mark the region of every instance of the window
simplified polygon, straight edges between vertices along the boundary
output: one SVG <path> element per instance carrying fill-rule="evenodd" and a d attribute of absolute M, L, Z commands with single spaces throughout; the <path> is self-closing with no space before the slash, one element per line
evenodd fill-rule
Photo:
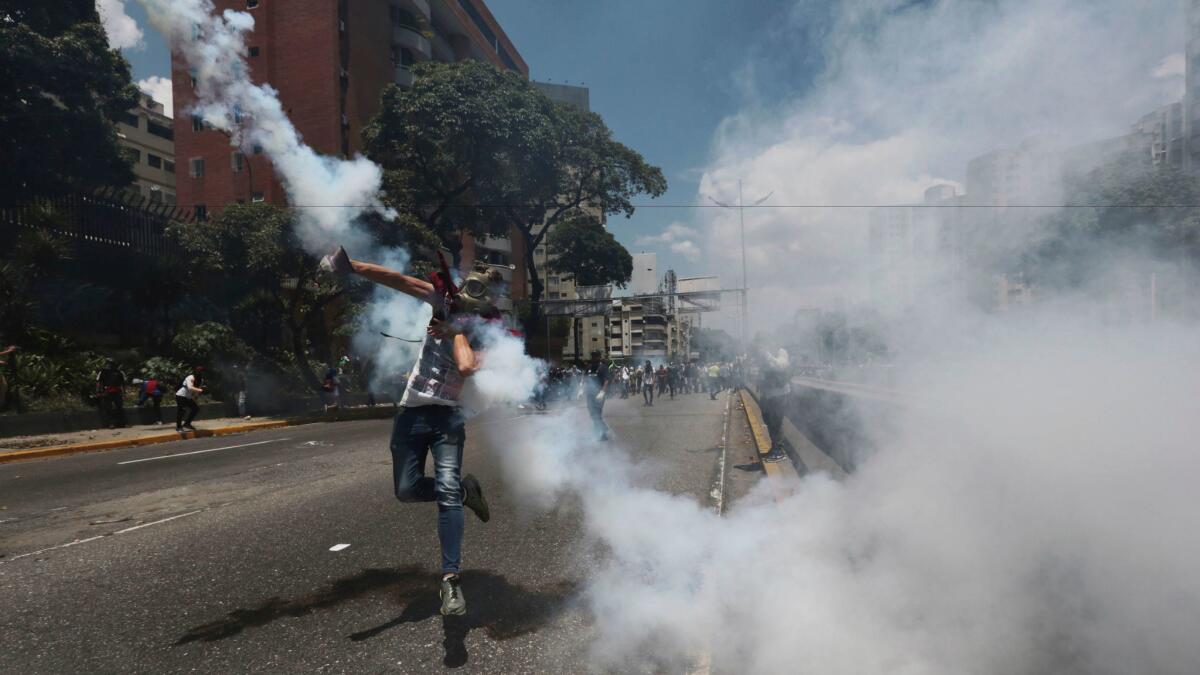
<path fill-rule="evenodd" d="M 152 121 L 148 121 L 147 129 L 150 134 L 168 140 L 174 140 L 173 130 L 169 127 Z"/>
<path fill-rule="evenodd" d="M 390 15 L 393 25 L 410 29 L 419 32 L 420 30 L 420 24 L 413 13 L 403 8 L 392 6 L 390 9 Z"/>
<path fill-rule="evenodd" d="M 125 152 L 127 156 L 131 163 L 136 164 L 140 163 L 141 157 L 141 151 L 137 149 L 133 148 L 125 148 Z"/>
<path fill-rule="evenodd" d="M 415 60 L 413 52 L 406 48 L 402 48 L 399 50 L 401 67 L 409 68 L 414 64 Z"/>
<path fill-rule="evenodd" d="M 136 114 L 130 113 L 123 113 L 119 119 L 120 122 L 125 124 L 134 128 L 139 128 L 139 118 Z"/>
<path fill-rule="evenodd" d="M 241 124 L 243 119 L 243 115 L 242 111 L 240 107 L 235 105 L 233 112 L 234 122 L 237 124 Z"/>
<path fill-rule="evenodd" d="M 192 88 L 194 89 L 197 87 L 198 83 L 197 77 L 198 73 L 195 69 L 190 69 L 189 72 L 190 83 Z"/>
<path fill-rule="evenodd" d="M 150 167 L 162 169 L 162 158 L 156 155 L 147 152 L 147 162 Z"/>
<path fill-rule="evenodd" d="M 253 155 L 261 155 L 263 151 L 262 145 L 258 144 L 254 144 L 252 147 L 252 151 Z"/>
<path fill-rule="evenodd" d="M 254 192 L 252 194 L 251 201 L 255 203 L 259 203 L 264 201 L 264 192 Z"/>
<path fill-rule="evenodd" d="M 259 47 L 255 46 L 249 47 L 249 57 L 258 57 L 260 53 Z"/>
<path fill-rule="evenodd" d="M 550 285 L 559 285 L 559 277 L 555 276 L 551 276 L 547 278 L 547 283 Z"/>
<path fill-rule="evenodd" d="M 205 173 L 205 160 L 201 157 L 190 159 L 190 176 L 194 178 L 204 177 Z"/>
<path fill-rule="evenodd" d="M 165 160 L 163 165 L 164 171 L 174 174 L 175 170 L 175 163 L 169 160 Z"/>
<path fill-rule="evenodd" d="M 244 154 L 238 151 L 234 151 L 231 156 L 231 166 L 234 173 L 239 173 L 243 170 L 245 158 Z"/>
<path fill-rule="evenodd" d="M 199 115 L 192 115 L 192 128 L 194 132 L 200 132 L 204 130 L 204 123 L 202 119 Z"/>
<path fill-rule="evenodd" d="M 259 5 L 259 0 L 247 0 L 246 5 L 247 9 L 256 9 Z"/>
<path fill-rule="evenodd" d="M 202 204 L 197 204 L 195 207 L 195 216 L 196 220 L 201 221 L 207 220 L 207 210 L 206 205 Z"/>

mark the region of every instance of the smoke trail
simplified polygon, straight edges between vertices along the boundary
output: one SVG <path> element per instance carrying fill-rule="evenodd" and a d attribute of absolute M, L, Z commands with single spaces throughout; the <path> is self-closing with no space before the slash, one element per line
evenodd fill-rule
<path fill-rule="evenodd" d="M 334 244 L 344 244 L 351 250 L 365 250 L 370 244 L 369 237 L 354 225 L 356 219 L 367 211 L 383 209 L 378 197 L 383 173 L 379 167 L 362 156 L 348 161 L 320 155 L 304 143 L 283 109 L 275 90 L 267 84 L 257 85 L 250 81 L 245 34 L 254 29 L 254 18 L 248 13 L 229 10 L 216 16 L 212 0 L 139 0 L 147 12 L 151 23 L 165 36 L 173 51 L 181 55 L 195 81 L 196 103 L 186 112 L 201 117 L 205 123 L 230 135 L 232 145 L 245 151 L 259 145 L 273 163 L 292 204 L 298 207 L 298 234 L 307 251 L 314 254 L 326 254 Z"/>

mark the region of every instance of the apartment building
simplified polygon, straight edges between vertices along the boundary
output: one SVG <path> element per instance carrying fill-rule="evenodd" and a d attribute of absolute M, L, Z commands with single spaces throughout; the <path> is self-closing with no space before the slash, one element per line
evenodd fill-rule
<path fill-rule="evenodd" d="M 176 205 L 175 146 L 171 118 L 166 116 L 163 104 L 156 102 L 152 97 L 142 94 L 138 107 L 124 114 L 117 124 L 119 142 L 131 161 L 136 180 L 128 191 L 152 205 Z"/>
<path fill-rule="evenodd" d="M 473 58 L 528 76 L 528 66 L 482 0 L 213 0 L 217 12 L 229 9 L 249 12 L 255 18 L 255 29 L 247 38 L 249 71 L 256 82 L 267 82 L 278 91 L 283 107 L 307 144 L 322 154 L 347 157 L 361 150 L 361 132 L 378 110 L 381 91 L 390 83 L 411 87 L 413 65 L 428 60 L 451 62 Z M 268 159 L 252 149 L 247 153 L 230 146 L 227 136 L 182 113 L 175 119 L 174 132 L 179 161 L 177 168 L 178 200 L 203 218 L 231 203 L 262 202 L 284 205 L 287 199 Z M 514 296 L 522 297 L 525 287 L 524 261 L 518 237 L 493 237 L 484 242 L 464 242 L 464 267 L 469 267 L 476 255 L 495 263 L 517 265 L 516 272 L 504 272 Z M 175 110 L 185 112 L 193 99 L 192 76 L 178 54 L 171 64 Z"/>

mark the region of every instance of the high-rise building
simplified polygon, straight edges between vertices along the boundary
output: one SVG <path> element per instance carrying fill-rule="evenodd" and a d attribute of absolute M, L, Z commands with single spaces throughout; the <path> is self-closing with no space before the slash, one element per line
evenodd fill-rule
<path fill-rule="evenodd" d="M 250 12 L 256 27 L 247 37 L 248 61 L 252 80 L 271 84 L 278 92 L 284 109 L 306 143 L 321 154 L 347 157 L 361 149 L 361 131 L 377 111 L 382 90 L 389 84 L 412 85 L 411 65 L 428 60 L 451 62 L 473 58 L 528 76 L 528 66 L 482 0 L 302 0 L 214 0 L 216 12 L 230 9 Z M 178 201 L 202 218 L 229 203 L 261 202 L 283 205 L 287 199 L 268 159 L 252 148 L 248 154 L 231 146 L 227 136 L 186 113 L 194 97 L 191 73 L 179 55 L 173 58 L 172 77 L 176 116 L 174 132 L 178 158 L 177 175 Z M 476 255 L 499 264 L 518 264 L 516 273 L 504 273 L 516 296 L 525 291 L 524 262 L 512 249 L 517 239 L 500 237 L 483 242 L 464 242 L 464 266 L 469 266 Z"/>
<path fill-rule="evenodd" d="M 172 119 L 165 114 L 163 104 L 157 102 L 150 96 L 143 94 L 140 98 L 138 107 L 126 113 L 118 122 L 118 138 L 120 144 L 131 160 L 136 181 L 128 188 L 147 203 L 172 205 L 176 204 L 175 147 L 172 128 Z"/>
<path fill-rule="evenodd" d="M 1185 170 L 1194 173 L 1200 173 L 1200 0 L 1186 0 L 1185 87 L 1182 116 L 1184 145 L 1183 164 Z"/>

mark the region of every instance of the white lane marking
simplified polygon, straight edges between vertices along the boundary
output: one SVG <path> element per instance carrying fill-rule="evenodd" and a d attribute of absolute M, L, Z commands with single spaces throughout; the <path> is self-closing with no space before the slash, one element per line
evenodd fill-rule
<path fill-rule="evenodd" d="M 116 464 L 121 465 L 159 460 L 226 450 L 253 446 L 290 440 L 290 438 L 280 438 L 256 442 L 195 451 L 174 454 L 119 462 Z"/>
<path fill-rule="evenodd" d="M 6 562 L 10 562 L 22 558 L 50 551 L 64 548 L 100 539 L 109 535 L 100 535 L 92 537 L 78 540 L 50 547 L 36 551 L 15 556 Z"/>
<path fill-rule="evenodd" d="M 199 513 L 207 509 L 199 509 L 190 512 L 173 516 L 113 532 L 82 539 L 15 556 L 6 560 L 0 560 L 0 564 L 9 563 L 19 559 L 73 546 L 94 541 L 108 537 L 122 534 L 134 531 L 142 528 L 164 523 L 181 518 Z"/>
<path fill-rule="evenodd" d="M 348 548 L 351 544 L 337 544 L 328 549 L 333 552 L 337 552 Z"/>
<path fill-rule="evenodd" d="M 118 535 L 154 525 L 160 524 L 199 513 L 205 509 L 199 509 L 186 513 L 177 515 L 127 528 L 114 532 L 113 535 Z"/>

